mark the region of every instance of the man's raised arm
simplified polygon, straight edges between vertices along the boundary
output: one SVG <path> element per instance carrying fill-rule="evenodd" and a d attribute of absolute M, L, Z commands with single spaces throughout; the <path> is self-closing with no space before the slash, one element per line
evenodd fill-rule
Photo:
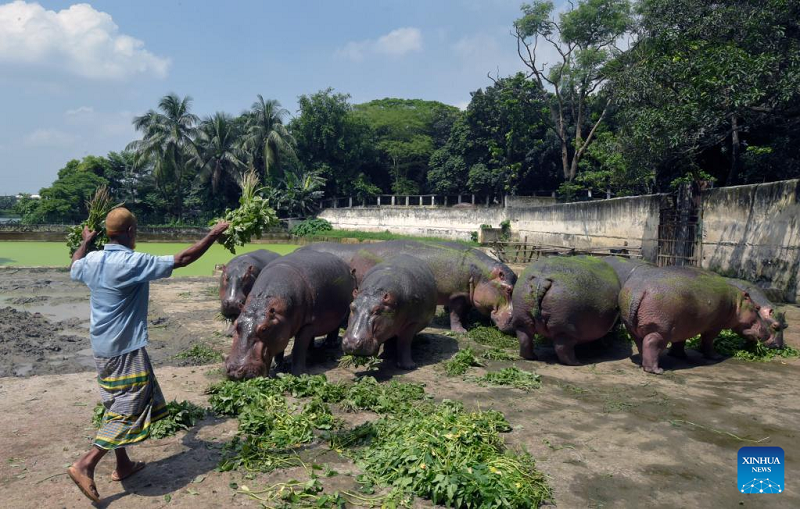
<path fill-rule="evenodd" d="M 201 257 L 228 227 L 230 223 L 224 222 L 219 222 L 213 227 L 205 237 L 193 245 L 174 256 L 174 268 L 184 267 L 192 263 Z"/>
<path fill-rule="evenodd" d="M 92 231 L 85 225 L 82 234 L 82 241 L 79 247 L 75 252 L 72 257 L 71 265 L 77 261 L 85 257 L 87 253 L 89 245 L 96 236 L 97 236 L 98 232 Z"/>

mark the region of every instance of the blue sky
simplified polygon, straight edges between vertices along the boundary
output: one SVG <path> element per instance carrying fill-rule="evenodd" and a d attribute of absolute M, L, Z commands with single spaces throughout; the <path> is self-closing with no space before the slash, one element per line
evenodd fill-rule
<path fill-rule="evenodd" d="M 522 2 L 515 0 L 298 1 L 288 2 L 248 1 L 136 1 L 95 1 L 84 5 L 57 1 L 0 3 L 0 194 L 37 191 L 50 183 L 69 159 L 121 149 L 136 136 L 131 126 L 132 117 L 154 107 L 162 94 L 173 92 L 194 97 L 194 111 L 202 116 L 221 110 L 237 114 L 250 105 L 258 93 L 278 100 L 294 115 L 298 96 L 329 87 L 350 94 L 355 103 L 386 97 L 421 98 L 465 107 L 472 91 L 489 83 L 486 72 L 509 74 L 521 69 L 509 31 Z"/>

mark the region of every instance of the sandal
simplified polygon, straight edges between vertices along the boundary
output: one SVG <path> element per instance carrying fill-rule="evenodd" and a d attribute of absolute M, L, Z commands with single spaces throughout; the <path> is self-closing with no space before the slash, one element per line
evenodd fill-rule
<path fill-rule="evenodd" d="M 145 462 L 141 461 L 136 461 L 131 471 L 126 475 L 122 477 L 118 475 L 116 470 L 112 473 L 111 477 L 112 481 L 121 481 L 132 476 L 133 475 L 144 468 L 146 466 Z"/>

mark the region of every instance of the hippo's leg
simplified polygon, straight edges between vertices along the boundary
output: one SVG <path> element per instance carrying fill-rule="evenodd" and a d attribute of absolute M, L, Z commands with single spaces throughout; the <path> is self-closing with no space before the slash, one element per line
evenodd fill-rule
<path fill-rule="evenodd" d="M 685 350 L 685 340 L 680 342 L 673 342 L 670 347 L 668 353 L 670 356 L 682 359 L 686 359 L 688 358 L 687 354 Z"/>
<path fill-rule="evenodd" d="M 582 365 L 577 359 L 575 353 L 575 341 L 570 339 L 558 338 L 554 338 L 554 348 L 557 356 L 560 362 L 565 365 L 575 366 Z"/>
<path fill-rule="evenodd" d="M 326 337 L 324 344 L 324 347 L 329 348 L 333 348 L 338 345 L 339 333 L 339 329 L 337 328 L 329 333 Z"/>
<path fill-rule="evenodd" d="M 306 357 L 310 344 L 314 339 L 313 332 L 310 326 L 306 326 L 298 331 L 294 339 L 294 345 L 292 351 L 292 374 L 298 376 L 306 372 Z"/>
<path fill-rule="evenodd" d="M 452 331 L 462 333 L 467 332 L 463 325 L 466 318 L 466 314 L 469 308 L 469 305 L 464 297 L 455 297 L 450 299 L 448 306 L 450 310 L 450 327 Z"/>
<path fill-rule="evenodd" d="M 401 369 L 410 370 L 416 368 L 416 365 L 412 359 L 411 350 L 411 345 L 413 338 L 415 335 L 415 329 L 412 327 L 408 327 L 397 336 L 397 367 Z"/>
<path fill-rule="evenodd" d="M 391 338 L 384 342 L 381 354 L 380 353 L 379 358 L 384 359 L 395 357 L 397 356 L 397 351 L 398 339 L 396 336 Z"/>
<path fill-rule="evenodd" d="M 534 350 L 534 342 L 533 335 L 521 330 L 517 330 L 516 334 L 520 344 L 520 356 L 527 360 L 538 360 Z"/>
<path fill-rule="evenodd" d="M 658 364 L 660 354 L 665 349 L 668 342 L 661 334 L 654 332 L 645 336 L 642 342 L 642 368 L 647 372 L 655 374 L 663 374 L 663 369 Z"/>
<path fill-rule="evenodd" d="M 701 335 L 701 351 L 704 358 L 711 360 L 719 360 L 723 357 L 716 353 L 713 343 L 714 341 L 721 331 L 719 329 L 714 331 L 706 332 Z"/>
<path fill-rule="evenodd" d="M 274 357 L 275 362 L 276 370 L 280 370 L 284 363 L 284 352 L 282 351 L 283 352 L 278 352 Z"/>

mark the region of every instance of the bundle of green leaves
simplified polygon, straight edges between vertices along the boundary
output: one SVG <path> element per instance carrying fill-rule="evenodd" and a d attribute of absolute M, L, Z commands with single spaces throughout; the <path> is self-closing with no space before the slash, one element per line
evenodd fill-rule
<path fill-rule="evenodd" d="M 102 249 L 105 244 L 109 240 L 105 230 L 105 226 L 104 222 L 107 215 L 112 209 L 124 205 L 120 203 L 112 206 L 111 197 L 107 187 L 104 185 L 97 188 L 92 198 L 86 201 L 86 206 L 89 213 L 88 218 L 78 225 L 69 228 L 66 239 L 71 257 L 77 250 L 83 241 L 82 234 L 84 227 L 88 227 L 90 230 L 99 232 L 98 234 L 89 245 L 89 251 Z"/>
<path fill-rule="evenodd" d="M 244 176 L 240 183 L 242 194 L 239 200 L 240 206 L 234 210 L 226 209 L 224 216 L 213 220 L 208 224 L 213 225 L 221 221 L 229 222 L 229 227 L 219 239 L 218 242 L 235 255 L 235 247 L 247 244 L 254 238 L 260 238 L 264 230 L 278 223 L 277 215 L 274 209 L 269 206 L 269 201 L 260 194 L 262 190 L 259 186 L 259 178 L 255 172 L 251 171 Z"/>

